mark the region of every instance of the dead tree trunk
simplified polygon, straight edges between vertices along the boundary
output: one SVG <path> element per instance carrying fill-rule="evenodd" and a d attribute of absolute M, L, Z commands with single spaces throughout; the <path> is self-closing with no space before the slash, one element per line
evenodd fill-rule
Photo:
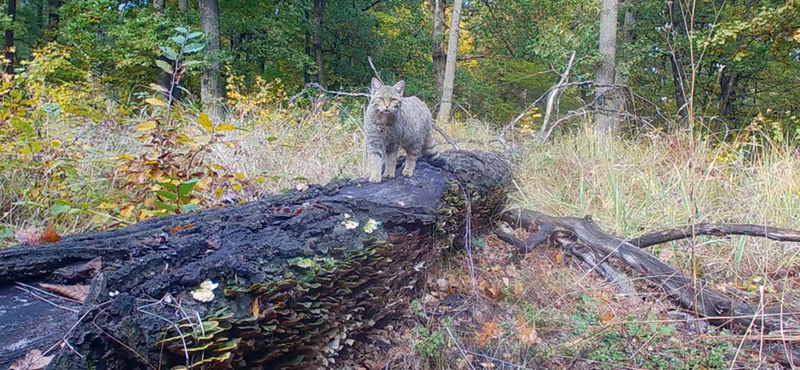
<path fill-rule="evenodd" d="M 85 369 L 88 363 L 103 369 L 162 369 L 203 364 L 206 368 L 307 368 L 315 364 L 337 367 L 361 345 L 360 339 L 396 319 L 423 285 L 441 244 L 462 234 L 469 214 L 473 234 L 488 231 L 490 216 L 504 207 L 511 169 L 502 155 L 483 152 L 452 151 L 443 154 L 449 164 L 439 170 L 421 161 L 413 178 L 400 177 L 377 184 L 344 180 L 238 206 L 152 219 L 122 229 L 66 236 L 56 243 L 0 250 L 0 368 L 34 348 L 55 356 L 49 369 Z M 91 286 L 84 304 L 64 303 L 56 307 L 12 287 L 13 282 L 73 284 L 84 276 L 70 267 L 101 256 L 103 270 L 84 284 Z M 197 290 L 206 279 L 218 285 L 205 303 L 198 300 Z"/>

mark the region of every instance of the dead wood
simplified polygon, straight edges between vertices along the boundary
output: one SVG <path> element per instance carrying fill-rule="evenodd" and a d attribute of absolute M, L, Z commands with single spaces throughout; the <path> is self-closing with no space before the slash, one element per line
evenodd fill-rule
<path fill-rule="evenodd" d="M 770 227 L 769 226 L 748 224 L 723 224 L 701 223 L 647 234 L 631 240 L 628 243 L 641 248 L 646 248 L 650 246 L 672 241 L 707 235 L 714 236 L 745 235 L 743 236 L 764 237 L 771 240 L 789 242 L 800 242 L 800 231 L 790 229 Z"/>
<path fill-rule="evenodd" d="M 511 173 L 506 157 L 493 153 L 461 151 L 443 152 L 447 165 L 437 169 L 420 160 L 413 178 L 386 179 L 380 184 L 343 180 L 245 204 L 151 219 L 118 230 L 63 236 L 59 242 L 32 247 L 20 245 L 0 252 L 0 368 L 4 368 L 34 347 L 44 352 L 52 347 L 55 357 L 47 369 L 85 369 L 88 364 L 101 369 L 167 369 L 177 366 L 204 368 L 307 368 L 314 365 L 345 366 L 341 361 L 357 359 L 367 337 L 403 315 L 425 281 L 425 275 L 437 257 L 440 245 L 463 233 L 467 204 L 471 205 L 472 230 L 477 234 L 491 229 L 490 217 L 505 204 Z M 15 282 L 91 285 L 83 306 L 70 303 L 66 311 L 13 287 Z M 72 268 L 102 255 L 102 271 L 85 282 L 70 281 L 67 277 L 79 277 Z M 205 285 L 213 295 L 195 293 Z M 212 299 L 203 303 L 202 294 Z"/>
<path fill-rule="evenodd" d="M 528 251 L 540 243 L 545 234 L 550 234 L 548 240 L 556 242 L 566 249 L 580 256 L 589 256 L 589 253 L 575 252 L 575 242 L 579 243 L 598 255 L 602 261 L 609 257 L 619 260 L 649 280 L 686 310 L 706 318 L 715 325 L 728 327 L 740 332 L 747 330 L 768 333 L 783 333 L 800 331 L 800 310 L 792 307 L 756 306 L 732 299 L 709 287 L 707 283 L 699 279 L 695 281 L 680 271 L 629 241 L 606 233 L 588 216 L 583 218 L 567 217 L 556 218 L 523 208 L 504 212 L 502 219 L 510 224 L 538 230 L 524 241 L 515 238 L 514 243 L 522 243 Z M 795 241 L 796 231 L 773 228 L 751 225 L 713 225 L 705 227 L 694 226 L 709 235 L 728 235 L 733 232 L 743 235 L 763 236 L 776 240 Z M 789 362 L 800 365 L 800 351 L 795 348 L 771 356 L 786 366 Z M 675 236 L 676 232 L 668 230 L 665 234 L 650 234 L 638 239 L 645 245 L 649 242 Z M 596 265 L 597 261 L 582 259 L 587 263 Z"/>

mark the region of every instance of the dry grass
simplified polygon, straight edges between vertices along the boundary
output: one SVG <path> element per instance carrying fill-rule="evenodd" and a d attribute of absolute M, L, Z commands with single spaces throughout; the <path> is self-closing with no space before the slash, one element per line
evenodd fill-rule
<path fill-rule="evenodd" d="M 508 248 L 492 237 L 477 240 L 475 254 L 478 292 L 473 291 L 463 254 L 454 254 L 440 264 L 437 275 L 431 277 L 428 294 L 415 304 L 419 325 L 407 336 L 405 356 L 395 354 L 397 368 L 471 368 L 458 359 L 468 358 L 489 368 L 661 368 L 691 368 L 699 362 L 706 368 L 733 366 L 730 361 L 739 341 L 720 336 L 701 337 L 695 334 L 675 333 L 666 313 L 674 307 L 659 294 L 651 294 L 643 283 L 637 305 L 615 295 L 614 289 L 552 248 L 540 250 L 517 265 L 510 262 Z M 513 204 L 558 216 L 591 214 L 608 232 L 626 237 L 696 222 L 744 222 L 800 229 L 800 160 L 781 149 L 748 161 L 726 150 L 676 134 L 605 143 L 584 129 L 537 147 L 522 137 L 511 138 L 523 148 L 521 162 L 516 171 Z M 219 147 L 201 159 L 252 177 L 266 175 L 276 178 L 261 185 L 267 195 L 303 182 L 326 183 L 339 177 L 365 177 L 361 114 L 336 105 L 307 112 L 297 109 L 256 112 L 251 119 L 235 123 L 245 129 L 229 134 L 226 140 L 238 144 L 235 150 Z M 767 286 L 766 299 L 782 301 L 782 294 L 795 295 L 799 284 L 780 271 L 798 271 L 798 245 L 743 237 L 705 238 L 668 244 L 652 249 L 658 256 L 688 272 L 693 249 L 700 276 L 757 304 L 756 286 Z M 138 150 L 130 128 L 137 122 L 128 122 L 126 130 L 106 131 L 102 135 L 79 137 L 73 145 L 103 150 L 105 158 Z M 499 149 L 491 140 L 496 135 L 488 124 L 470 120 L 442 127 L 465 149 Z M 97 166 L 98 154 L 87 153 L 87 160 L 79 162 L 77 178 L 87 182 L 112 182 L 116 176 L 113 165 Z M 197 112 L 180 111 L 187 135 L 198 135 Z M 3 215 L 0 223 L 16 230 L 28 222 L 24 213 Z M 14 193 L 5 191 L 0 180 L 0 204 L 24 201 Z M 88 219 L 76 217 L 71 231 L 85 230 Z M 441 151 L 450 147 L 435 133 Z M 465 297 L 461 302 L 448 301 L 454 293 Z M 753 356 L 739 355 L 740 360 L 753 362 Z M 670 357 L 688 360 L 669 361 Z"/>

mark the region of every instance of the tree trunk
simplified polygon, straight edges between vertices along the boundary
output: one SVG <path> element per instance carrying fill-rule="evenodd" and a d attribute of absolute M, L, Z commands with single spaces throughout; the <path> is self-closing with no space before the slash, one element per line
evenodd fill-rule
<path fill-rule="evenodd" d="M 458 35 L 461 11 L 464 0 L 455 0 L 452 9 L 447 51 L 447 55 L 443 85 L 441 102 L 437 118 L 437 122 L 443 123 L 449 119 L 452 107 L 452 100 L 454 84 L 456 62 L 457 58 Z"/>
<path fill-rule="evenodd" d="M 314 53 L 317 69 L 317 83 L 324 88 L 326 85 L 325 80 L 321 38 L 323 31 L 323 24 L 324 2 L 323 0 L 314 0 L 313 7 L 315 31 L 313 38 L 313 45 Z"/>
<path fill-rule="evenodd" d="M 670 28 L 668 34 L 671 46 L 670 61 L 673 78 L 674 93 L 677 110 L 677 114 L 680 120 L 686 120 L 688 117 L 688 108 L 686 100 L 685 90 L 683 86 L 685 79 L 685 74 L 682 66 L 680 62 L 681 58 L 679 48 L 676 42 L 676 36 L 678 32 L 674 20 L 674 1 L 668 1 L 669 26 Z"/>
<path fill-rule="evenodd" d="M 164 0 L 153 0 L 152 3 L 153 9 L 157 11 L 158 12 L 163 10 L 164 8 Z"/>
<path fill-rule="evenodd" d="M 628 5 L 625 11 L 624 15 L 621 42 L 620 48 L 623 56 L 628 54 L 635 40 L 635 29 L 637 21 L 637 16 L 633 8 L 631 8 L 631 4 L 626 4 Z M 615 82 L 620 85 L 627 85 L 628 83 L 630 74 L 628 70 L 621 68 L 616 68 Z"/>
<path fill-rule="evenodd" d="M 448 163 L 440 170 L 420 161 L 412 179 L 399 177 L 376 184 L 344 180 L 238 206 L 231 206 L 147 220 L 123 229 L 65 236 L 58 243 L 0 249 L 0 322 L 0 369 L 33 348 L 46 349 L 66 337 L 69 348 L 57 352 L 50 369 L 85 369 L 88 357 L 98 369 L 163 369 L 204 363 L 206 369 L 225 363 L 234 368 L 276 368 L 291 363 L 310 368 L 336 361 L 332 368 L 342 368 L 349 355 L 364 349 L 361 340 L 407 314 L 408 303 L 422 292 L 427 270 L 434 265 L 441 246 L 453 235 L 463 235 L 469 213 L 473 235 L 485 234 L 493 227 L 490 218 L 504 207 L 511 178 L 509 163 L 498 153 L 454 151 L 442 153 Z M 73 284 L 82 278 L 91 287 L 84 304 L 65 304 L 73 313 L 13 290 L 12 281 Z M 102 272 L 93 277 L 74 273 L 70 266 L 88 261 L 102 255 Z M 210 301 L 201 304 L 191 293 L 207 280 L 219 285 Z M 28 299 L 12 299 L 16 293 Z"/>
<path fill-rule="evenodd" d="M 441 102 L 445 70 L 446 58 L 443 49 L 444 23 L 444 14 L 445 0 L 428 0 L 431 6 L 433 19 L 432 46 L 432 54 L 433 74 L 436 92 L 436 98 L 437 102 Z"/>
<path fill-rule="evenodd" d="M 201 31 L 205 34 L 206 40 L 206 47 L 204 51 L 211 56 L 211 64 L 203 68 L 201 76 L 201 100 L 207 113 L 212 122 L 217 123 L 222 121 L 221 91 L 220 78 L 220 69 L 219 56 L 220 48 L 219 9 L 217 0 L 199 0 L 199 10 Z"/>
<path fill-rule="evenodd" d="M 615 65 L 617 28 L 618 0 L 602 0 L 601 6 L 599 40 L 599 52 L 602 59 L 597 69 L 595 79 L 597 86 L 596 92 L 597 98 L 595 120 L 596 118 L 595 128 L 598 133 L 604 135 L 615 135 L 619 129 L 619 114 L 616 89 L 612 86 L 615 82 Z"/>
<path fill-rule="evenodd" d="M 186 13 L 188 9 L 188 0 L 178 0 L 178 8 L 180 13 Z"/>
<path fill-rule="evenodd" d="M 13 69 L 14 61 L 15 54 L 13 50 L 14 46 L 14 31 L 10 28 L 5 30 L 5 59 L 7 59 L 6 72 L 10 74 L 13 73 Z M 16 0 L 8 0 L 7 7 L 7 13 L 12 22 L 16 19 Z"/>
<path fill-rule="evenodd" d="M 47 25 L 47 29 L 50 33 L 51 37 L 50 36 L 51 41 L 55 41 L 58 28 L 58 24 L 60 19 L 60 12 L 61 0 L 49 0 L 48 19 Z"/>

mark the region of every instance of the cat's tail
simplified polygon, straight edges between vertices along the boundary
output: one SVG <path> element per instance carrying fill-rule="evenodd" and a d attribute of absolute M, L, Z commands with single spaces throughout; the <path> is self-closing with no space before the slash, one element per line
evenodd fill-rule
<path fill-rule="evenodd" d="M 423 159 L 430 164 L 435 167 L 439 167 L 440 168 L 446 165 L 446 160 L 437 149 L 435 142 L 430 132 L 426 137 L 424 143 L 423 142 L 422 155 Z"/>

